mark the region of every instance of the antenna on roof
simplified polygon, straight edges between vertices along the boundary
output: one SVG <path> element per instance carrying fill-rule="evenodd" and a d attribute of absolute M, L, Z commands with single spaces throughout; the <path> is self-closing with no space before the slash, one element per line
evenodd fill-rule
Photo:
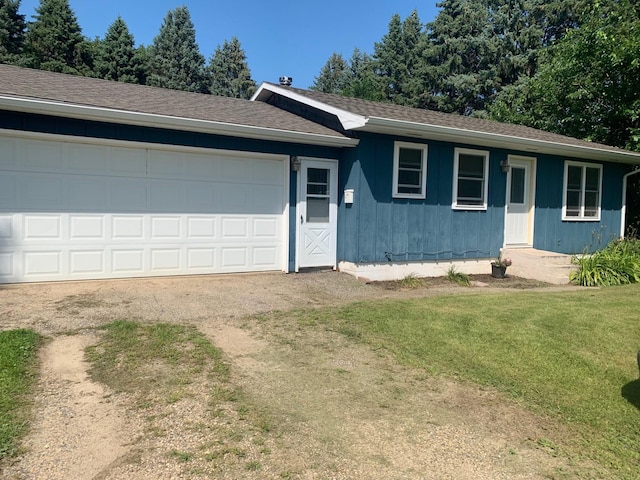
<path fill-rule="evenodd" d="M 279 82 L 281 86 L 291 86 L 293 81 L 293 78 L 289 76 L 282 76 L 279 78 Z"/>

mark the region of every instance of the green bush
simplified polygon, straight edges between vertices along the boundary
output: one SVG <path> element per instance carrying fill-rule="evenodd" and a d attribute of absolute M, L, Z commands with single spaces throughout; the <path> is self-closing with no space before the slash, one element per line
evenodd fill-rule
<path fill-rule="evenodd" d="M 570 279 L 573 283 L 584 286 L 607 286 L 634 283 L 640 282 L 640 243 L 638 239 L 627 238 L 612 241 L 604 248 L 591 254 L 584 254 L 579 257 L 574 257 L 572 261 L 578 266 L 578 270 L 571 273 Z"/>

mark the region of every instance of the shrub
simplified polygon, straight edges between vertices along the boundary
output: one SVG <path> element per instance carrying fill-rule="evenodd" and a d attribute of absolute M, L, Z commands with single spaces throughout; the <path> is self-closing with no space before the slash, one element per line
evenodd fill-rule
<path fill-rule="evenodd" d="M 634 283 L 640 282 L 640 241 L 636 239 L 627 238 L 613 241 L 604 248 L 591 254 L 584 254 L 579 257 L 573 257 L 572 262 L 578 266 L 578 270 L 571 273 L 570 279 L 573 283 L 584 286 L 607 286 Z"/>

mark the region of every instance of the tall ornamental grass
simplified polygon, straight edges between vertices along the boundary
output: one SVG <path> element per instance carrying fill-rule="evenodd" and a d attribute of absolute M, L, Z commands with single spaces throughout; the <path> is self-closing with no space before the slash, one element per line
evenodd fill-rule
<path fill-rule="evenodd" d="M 584 286 L 607 286 L 627 284 L 640 282 L 640 241 L 635 238 L 626 238 L 612 241 L 604 248 L 591 254 L 585 254 L 581 256 L 576 256 L 571 260 L 579 269 L 570 274 L 571 283 Z"/>

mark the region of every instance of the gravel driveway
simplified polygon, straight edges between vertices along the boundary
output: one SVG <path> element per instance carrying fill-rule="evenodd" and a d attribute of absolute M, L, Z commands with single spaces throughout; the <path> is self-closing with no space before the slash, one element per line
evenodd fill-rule
<path fill-rule="evenodd" d="M 0 286 L 0 329 L 31 327 L 52 339 L 42 351 L 42 368 L 31 433 L 24 441 L 25 454 L 3 468 L 0 477 L 13 480 L 218 479 L 357 479 L 526 479 L 571 478 L 575 465 L 540 445 L 564 434 L 556 424 L 525 411 L 497 393 L 403 368 L 385 355 L 321 327 L 304 329 L 281 315 L 257 320 L 253 314 L 332 305 L 375 298 L 474 292 L 453 286 L 414 291 L 392 291 L 359 282 L 351 277 L 333 272 L 316 272 L 297 275 L 265 274 L 189 277 Z M 166 322 L 194 325 L 222 350 L 231 367 L 233 381 L 253 407 L 268 415 L 273 426 L 258 438 L 242 424 L 242 414 L 230 411 L 225 418 L 225 431 L 233 431 L 221 462 L 214 469 L 212 448 L 222 441 L 211 431 L 207 380 L 194 382 L 186 399 L 152 408 L 142 408 L 126 395 L 92 381 L 82 353 L 99 339 L 98 326 L 118 319 L 134 319 L 144 322 Z M 261 461 L 246 461 L 252 454 Z"/>

